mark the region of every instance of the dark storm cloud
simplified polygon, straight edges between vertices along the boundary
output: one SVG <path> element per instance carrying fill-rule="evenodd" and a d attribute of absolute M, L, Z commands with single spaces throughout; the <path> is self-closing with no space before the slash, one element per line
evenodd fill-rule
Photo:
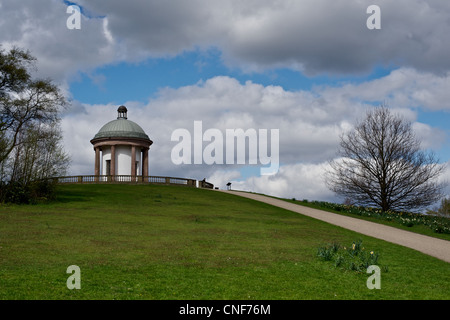
<path fill-rule="evenodd" d="M 29 49 L 37 56 L 42 71 L 54 78 L 62 79 L 82 70 L 87 70 L 118 61 L 134 61 L 155 57 L 169 57 L 191 50 L 215 48 L 220 50 L 225 64 L 247 71 L 259 71 L 280 67 L 298 70 L 310 75 L 323 73 L 334 74 L 359 74 L 368 72 L 378 65 L 406 67 L 442 75 L 450 70 L 448 55 L 450 51 L 450 1 L 399 0 L 395 1 L 382 0 L 375 2 L 381 8 L 381 30 L 369 30 L 365 24 L 369 16 L 366 12 L 368 6 L 374 3 L 370 0 L 352 1 L 335 0 L 272 1 L 256 0 L 239 1 L 197 0 L 179 0 L 163 1 L 83 0 L 77 1 L 84 11 L 93 13 L 82 17 L 81 30 L 74 31 L 66 29 L 67 5 L 61 0 L 22 1 L 2 0 L 0 4 L 0 41 L 4 48 L 15 44 Z"/>

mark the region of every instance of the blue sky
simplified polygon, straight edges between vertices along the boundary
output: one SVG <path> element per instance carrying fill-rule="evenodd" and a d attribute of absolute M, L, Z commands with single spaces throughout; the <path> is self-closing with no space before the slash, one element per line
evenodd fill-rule
<path fill-rule="evenodd" d="M 149 59 L 145 61 L 133 63 L 123 62 L 98 68 L 89 73 L 80 73 L 75 80 L 70 82 L 70 90 L 74 99 L 86 103 L 98 104 L 112 103 L 121 104 L 127 101 L 138 101 L 145 102 L 156 94 L 160 88 L 166 87 L 177 88 L 190 85 L 217 76 L 227 76 L 238 79 L 243 85 L 247 80 L 267 86 L 281 86 L 286 91 L 309 90 L 315 86 L 334 86 L 346 82 L 359 83 L 388 75 L 393 68 L 374 67 L 372 73 L 356 76 L 345 75 L 341 76 L 324 74 L 315 76 L 307 76 L 296 70 L 285 68 L 268 70 L 261 72 L 244 72 L 236 68 L 226 66 L 221 59 L 221 52 L 217 50 L 211 50 L 207 52 L 198 51 L 185 52 L 175 57 Z"/>
<path fill-rule="evenodd" d="M 5 49 L 15 46 L 26 48 L 37 58 L 37 76 L 52 78 L 71 101 L 71 107 L 64 112 L 61 122 L 65 144 L 72 159 L 69 175 L 92 174 L 94 157 L 90 141 L 103 124 L 115 118 L 117 107 L 124 104 L 129 108 L 128 118 L 140 124 L 154 142 L 150 152 L 150 172 L 154 175 L 171 175 L 210 180 L 221 188 L 229 181 L 241 189 L 287 197 L 333 200 L 334 196 L 326 187 L 321 177 L 327 166 L 327 161 L 335 157 L 341 133 L 351 128 L 357 120 L 363 117 L 367 109 L 385 102 L 395 111 L 413 123 L 414 129 L 426 148 L 434 151 L 443 163 L 450 164 L 450 67 L 448 35 L 450 31 L 450 2 L 411 0 L 377 0 L 381 13 L 381 29 L 367 29 L 367 7 L 373 4 L 371 0 L 353 1 L 311 0 L 294 1 L 184 0 L 159 1 L 87 0 L 1 1 L 0 20 L 0 42 Z M 280 129 L 280 171 L 274 176 L 260 176 L 260 165 L 174 165 L 170 157 L 174 143 L 170 138 L 173 131 L 179 128 L 191 128 L 199 119 L 209 128 Z M 81 9 L 80 29 L 67 29 L 68 5 L 79 5 Z M 443 178 L 450 181 L 450 168 Z"/>
<path fill-rule="evenodd" d="M 121 62 L 97 68 L 87 73 L 80 72 L 75 79 L 70 82 L 70 92 L 74 100 L 88 104 L 113 104 L 120 105 L 130 101 L 145 103 L 156 96 L 161 88 L 168 87 L 176 89 L 185 86 L 190 86 L 216 76 L 228 76 L 238 80 L 242 84 L 249 81 L 266 86 L 279 86 L 288 91 L 310 90 L 317 86 L 335 87 L 347 83 L 358 84 L 387 76 L 398 67 L 393 66 L 389 68 L 374 66 L 372 72 L 361 75 L 352 76 L 346 75 L 328 75 L 306 76 L 300 71 L 287 68 L 273 69 L 261 72 L 245 72 L 239 69 L 226 66 L 221 57 L 221 52 L 217 50 L 211 50 L 207 52 L 197 51 L 185 52 L 174 57 L 148 59 L 140 62 Z M 428 124 L 443 131 L 450 137 L 449 115 L 448 111 L 437 111 L 429 112 L 417 107 L 417 120 Z M 450 143 L 448 139 L 441 146 L 434 149 L 442 162 L 450 161 Z M 242 172 L 244 178 L 257 170 L 254 168 L 247 168 Z M 379 104 L 372 102 L 373 106 Z"/>

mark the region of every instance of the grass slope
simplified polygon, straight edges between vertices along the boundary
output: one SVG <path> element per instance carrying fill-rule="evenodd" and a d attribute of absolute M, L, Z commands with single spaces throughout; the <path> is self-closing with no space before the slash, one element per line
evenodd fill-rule
<path fill-rule="evenodd" d="M 57 202 L 30 206 L 0 206 L 0 299 L 450 299 L 450 264 L 409 249 L 365 236 L 269 205 L 219 192 L 184 187 L 144 185 L 69 185 L 60 187 Z M 380 253 L 380 262 L 390 270 L 381 274 L 381 290 L 369 290 L 366 285 L 368 274 L 342 270 L 317 258 L 317 247 L 333 242 L 349 244 L 360 238 L 366 248 Z M 81 290 L 70 290 L 66 287 L 67 269 L 72 264 L 81 268 Z"/>

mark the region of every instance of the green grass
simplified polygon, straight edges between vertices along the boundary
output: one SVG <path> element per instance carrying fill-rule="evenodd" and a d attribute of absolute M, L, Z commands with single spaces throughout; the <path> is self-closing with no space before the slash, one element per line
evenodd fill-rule
<path fill-rule="evenodd" d="M 224 193 L 185 187 L 145 185 L 68 185 L 59 187 L 57 201 L 48 204 L 0 206 L 0 299 L 450 299 L 450 264 L 410 249 L 365 236 L 307 217 L 262 203 Z M 350 243 L 360 239 L 366 247 L 379 253 L 379 263 L 389 266 L 389 272 L 381 273 L 381 290 L 369 290 L 366 286 L 368 274 L 344 270 L 317 258 L 317 248 L 332 243 Z M 81 268 L 81 290 L 70 290 L 66 287 L 67 269 L 72 264 Z"/>

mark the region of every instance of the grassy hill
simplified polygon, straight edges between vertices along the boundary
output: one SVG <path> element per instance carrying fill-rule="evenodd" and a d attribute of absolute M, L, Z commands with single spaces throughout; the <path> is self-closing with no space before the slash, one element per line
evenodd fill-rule
<path fill-rule="evenodd" d="M 409 249 L 355 233 L 326 223 L 262 203 L 215 191 L 173 186 L 137 185 L 68 185 L 59 187 L 57 202 L 26 206 L 0 206 L 0 299 L 450 299 L 450 264 Z M 361 239 L 364 247 L 380 254 L 380 263 L 389 267 L 381 273 L 381 290 L 369 290 L 366 285 L 368 274 L 341 269 L 317 257 L 318 247 L 335 242 L 348 245 Z M 81 271 L 81 290 L 68 290 L 66 268 L 71 265 L 78 265 Z"/>

